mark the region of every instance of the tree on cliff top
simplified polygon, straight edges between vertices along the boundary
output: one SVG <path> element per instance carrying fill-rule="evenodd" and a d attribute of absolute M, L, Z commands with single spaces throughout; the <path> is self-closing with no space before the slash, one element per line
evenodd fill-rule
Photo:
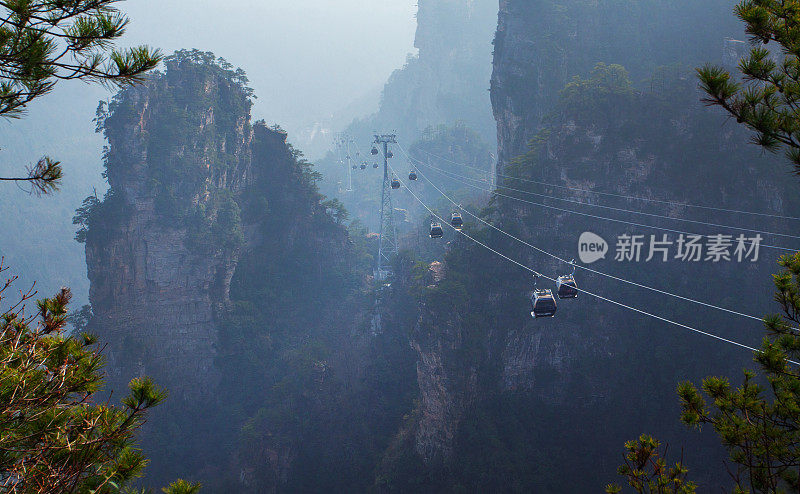
<path fill-rule="evenodd" d="M 103 360 L 95 345 L 96 339 L 89 335 L 66 335 L 67 308 L 71 295 L 68 289 L 63 289 L 54 298 L 37 301 L 35 314 L 26 314 L 25 307 L 33 293 L 22 294 L 20 300 L 0 317 L 0 492 L 42 493 L 97 492 L 119 492 L 130 481 L 140 476 L 148 460 L 135 448 L 134 435 L 145 421 L 146 412 L 163 401 L 167 395 L 148 378 L 134 379 L 130 384 L 130 394 L 122 400 L 123 407 L 93 401 L 103 382 L 101 371 Z M 163 490 L 173 494 L 196 492 L 200 486 L 180 481 Z M 0 302 L 4 295 L 16 278 L 12 277 L 0 285 Z"/>
<path fill-rule="evenodd" d="M 702 88 L 709 96 L 704 101 L 711 106 L 720 106 L 738 121 L 756 132 L 754 142 L 772 152 L 784 149 L 788 158 L 795 167 L 796 173 L 800 173 L 800 83 L 800 0 L 744 0 L 735 7 L 735 14 L 746 23 L 746 31 L 754 44 L 748 57 L 741 60 L 739 66 L 744 81 L 739 82 L 728 72 L 719 66 L 707 65 L 698 70 Z M 780 55 L 766 47 L 771 43 L 780 48 Z"/>
<path fill-rule="evenodd" d="M 0 117 L 19 118 L 30 102 L 50 92 L 60 80 L 80 80 L 114 86 L 122 86 L 140 81 L 145 73 L 155 67 L 161 59 L 160 53 L 145 46 L 119 50 L 112 47 L 112 43 L 124 34 L 129 19 L 114 6 L 120 0 L 0 0 Z M 61 164 L 48 157 L 44 157 L 27 170 L 27 175 L 18 177 L 0 177 L 3 181 L 29 182 L 36 193 L 48 193 L 57 189 L 62 175 Z"/>

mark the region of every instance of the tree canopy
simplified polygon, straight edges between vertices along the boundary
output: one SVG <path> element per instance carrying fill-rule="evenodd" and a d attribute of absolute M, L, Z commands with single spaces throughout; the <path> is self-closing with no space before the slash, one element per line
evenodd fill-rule
<path fill-rule="evenodd" d="M 709 95 L 704 101 L 709 105 L 721 107 L 738 121 L 755 131 L 754 142 L 770 151 L 776 152 L 782 149 L 800 175 L 800 71 L 800 24 L 799 20 L 800 0 L 744 0 L 736 6 L 735 13 L 746 25 L 746 31 L 754 45 L 748 55 L 739 62 L 741 76 L 733 75 L 723 68 L 715 65 L 707 65 L 698 69 L 702 89 Z"/>
<path fill-rule="evenodd" d="M 95 338 L 89 334 L 71 335 L 66 332 L 68 304 L 71 292 L 65 288 L 53 297 L 36 302 L 36 311 L 28 315 L 26 308 L 34 294 L 32 290 L 22 295 L 0 318 L 0 492 L 44 493 L 97 492 L 118 492 L 141 475 L 148 461 L 135 445 L 135 434 L 145 422 L 147 412 L 166 398 L 166 392 L 146 377 L 131 380 L 129 394 L 122 399 L 120 407 L 98 401 L 98 393 L 103 383 L 103 360 Z M 196 492 L 200 485 L 178 481 L 164 490 L 174 494 Z M 0 287 L 0 302 L 5 302 L 3 295 L 17 278 L 9 277 Z M 0 272 L 7 271 L 0 264 Z"/>
<path fill-rule="evenodd" d="M 79 80 L 113 86 L 124 86 L 141 80 L 146 72 L 154 68 L 161 60 L 160 52 L 145 46 L 122 49 L 113 48 L 113 42 L 123 35 L 129 20 L 116 6 L 119 0 L 0 0 L 0 117 L 19 118 L 30 102 L 52 91 L 59 80 Z M 56 190 L 63 174 L 60 163 L 48 157 L 44 157 L 28 168 L 26 176 L 0 177 L 4 181 L 25 181 L 31 183 L 34 192 L 47 193 Z"/>

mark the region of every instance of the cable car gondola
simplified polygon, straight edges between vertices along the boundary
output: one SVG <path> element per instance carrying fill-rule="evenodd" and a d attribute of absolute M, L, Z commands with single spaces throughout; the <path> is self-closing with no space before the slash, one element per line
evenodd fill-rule
<path fill-rule="evenodd" d="M 460 213 L 456 211 L 452 213 L 451 218 L 451 224 L 457 231 L 461 231 L 463 228 L 463 219 Z"/>
<path fill-rule="evenodd" d="M 360 166 L 361 171 L 362 170 L 365 170 L 367 167 L 366 163 L 362 163 Z"/>
<path fill-rule="evenodd" d="M 372 163 L 374 164 L 372 165 L 374 169 L 377 169 L 378 167 L 379 166 L 377 162 L 376 163 Z"/>
<path fill-rule="evenodd" d="M 355 165 L 352 165 L 352 169 L 356 170 L 358 168 L 357 165 L 353 164 Z"/>
<path fill-rule="evenodd" d="M 392 179 L 391 184 L 392 189 L 399 189 L 401 185 L 400 181 L 396 177 Z"/>
<path fill-rule="evenodd" d="M 387 156 L 387 158 L 393 158 L 394 155 L 393 155 L 392 151 L 388 151 Z"/>
<path fill-rule="evenodd" d="M 371 150 L 371 153 L 373 156 L 378 154 L 378 150 L 377 147 L 373 146 Z"/>
<path fill-rule="evenodd" d="M 557 310 L 557 304 L 551 290 L 547 289 L 535 289 L 531 299 L 532 303 L 532 310 L 531 314 L 533 318 L 554 317 Z"/>
<path fill-rule="evenodd" d="M 573 272 L 568 275 L 558 276 L 556 284 L 557 288 L 557 292 L 559 299 L 573 299 L 578 297 L 578 293 L 577 284 L 574 276 L 576 268 L 574 258 L 570 263 L 573 268 Z"/>
<path fill-rule="evenodd" d="M 432 239 L 436 239 L 444 237 L 443 236 L 443 229 L 441 224 L 436 222 L 432 222 L 431 224 L 430 231 L 430 236 Z"/>
<path fill-rule="evenodd" d="M 417 178 L 417 174 L 415 170 L 412 170 L 409 174 L 409 180 L 414 181 L 416 181 L 418 177 Z"/>
<path fill-rule="evenodd" d="M 556 300 L 551 290 L 547 289 L 539 289 L 535 287 L 539 276 L 537 273 L 534 277 L 535 281 L 534 286 L 534 290 L 531 298 L 532 308 L 531 316 L 535 318 L 552 317 L 556 314 L 557 308 Z"/>

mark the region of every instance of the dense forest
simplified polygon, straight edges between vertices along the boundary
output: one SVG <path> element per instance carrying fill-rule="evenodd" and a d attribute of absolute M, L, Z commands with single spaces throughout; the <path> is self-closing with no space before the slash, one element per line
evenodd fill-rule
<path fill-rule="evenodd" d="M 123 78 L 85 127 L 75 128 L 76 143 L 103 142 L 100 170 L 81 166 L 74 177 L 47 158 L 7 186 L 32 186 L 46 202 L 41 216 L 11 218 L 19 201 L 39 200 L 10 191 L 0 202 L 9 238 L 0 247 L 26 284 L 37 276 L 53 298 L 34 304 L 38 294 L 22 292 L 20 306 L 0 284 L 0 300 L 7 311 L 0 330 L 0 440 L 0 492 L 117 492 L 166 485 L 165 492 L 586 492 L 630 488 L 632 492 L 782 492 L 797 485 L 797 372 L 800 259 L 795 254 L 800 204 L 791 162 L 800 167 L 796 105 L 800 51 L 796 11 L 756 1 L 420 0 L 414 54 L 386 80 L 378 112 L 338 128 L 327 155 L 312 164 L 282 127 L 255 116 L 256 93 L 245 71 L 210 51 L 186 48 L 165 55 L 144 47 L 110 57 L 108 80 Z M 94 16 L 74 24 L 99 50 L 121 35 L 124 20 L 87 6 Z M 382 212 L 397 230 L 397 249 L 384 249 L 386 272 L 377 270 Z M 0 87 L 0 112 L 15 110 L 35 83 Z M 728 241 L 725 253 L 687 254 L 692 239 Z M 606 242 L 606 256 L 584 262 L 581 234 Z M 558 294 L 556 317 L 533 317 L 546 288 Z M 561 297 L 554 278 L 574 274 L 578 298 Z M 84 154 L 56 139 L 53 150 L 69 160 Z M 38 228 L 54 236 L 25 243 L 23 231 Z M 47 63 L 44 49 L 17 68 Z M 373 134 L 392 132 L 386 155 Z M 701 389 L 712 398 L 705 404 L 692 386 L 713 375 Z M 57 285 L 59 280 L 75 281 L 77 298 Z M 46 70 L 26 76 L 41 83 L 52 75 Z M 624 251 L 624 240 L 640 242 L 640 251 Z M 748 36 L 767 42 L 765 50 L 746 42 Z M 97 188 L 77 187 L 68 180 L 87 181 Z M 26 471 L 33 450 L 37 468 Z M 74 273 L 85 268 L 88 285 Z M 381 210 L 388 193 L 392 210 Z"/>

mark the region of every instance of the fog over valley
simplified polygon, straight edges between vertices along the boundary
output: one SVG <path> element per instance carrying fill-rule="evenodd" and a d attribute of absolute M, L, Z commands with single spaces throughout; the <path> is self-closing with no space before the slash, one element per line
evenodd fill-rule
<path fill-rule="evenodd" d="M 610 493 L 660 494 L 800 492 L 800 96 L 800 2 L 763 0 L 615 0 L 221 1 L 8 0 L 0 8 L 0 494 L 97 493 Z"/>

